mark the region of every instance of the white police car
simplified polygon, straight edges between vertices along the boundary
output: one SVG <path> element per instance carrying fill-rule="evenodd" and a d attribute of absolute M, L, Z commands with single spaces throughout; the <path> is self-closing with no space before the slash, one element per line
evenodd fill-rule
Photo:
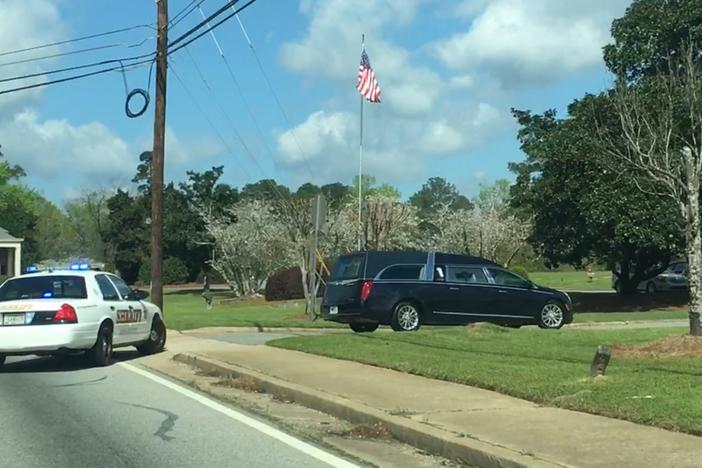
<path fill-rule="evenodd" d="M 120 278 L 113 274 L 91 270 L 88 264 L 78 264 L 66 269 L 36 272 L 8 279 L 0 287 L 0 367 L 4 364 L 6 356 L 23 355 L 57 355 L 85 352 L 95 365 L 104 366 L 110 364 L 113 347 L 135 346 L 143 354 L 153 354 L 163 350 L 166 340 L 166 329 L 161 310 L 155 305 L 144 301 L 147 294 L 142 291 L 133 290 Z"/>

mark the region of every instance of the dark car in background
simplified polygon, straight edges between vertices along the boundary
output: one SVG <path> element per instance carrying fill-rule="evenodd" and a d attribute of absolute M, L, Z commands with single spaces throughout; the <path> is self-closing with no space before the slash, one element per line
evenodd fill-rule
<path fill-rule="evenodd" d="M 572 301 L 566 293 L 536 285 L 490 261 L 477 257 L 428 252 L 360 252 L 342 256 L 336 261 L 326 289 L 322 306 L 322 317 L 326 320 L 348 324 L 354 332 L 373 332 L 380 325 L 389 325 L 396 331 L 415 331 L 422 325 L 462 325 L 477 322 L 488 322 L 510 326 L 535 324 L 543 328 L 557 329 L 572 321 Z"/>

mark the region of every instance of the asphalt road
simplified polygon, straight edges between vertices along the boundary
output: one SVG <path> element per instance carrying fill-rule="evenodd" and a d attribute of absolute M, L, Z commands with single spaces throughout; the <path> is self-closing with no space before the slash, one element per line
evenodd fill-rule
<path fill-rule="evenodd" d="M 145 370 L 135 361 L 119 363 L 107 368 L 86 368 L 80 359 L 57 360 L 46 358 L 9 358 L 0 378 L 0 467 L 24 468 L 131 467 L 199 467 L 304 467 L 353 466 L 335 456 L 281 432 L 260 421 Z M 122 352 L 117 357 L 123 360 L 134 357 L 132 353 Z"/>

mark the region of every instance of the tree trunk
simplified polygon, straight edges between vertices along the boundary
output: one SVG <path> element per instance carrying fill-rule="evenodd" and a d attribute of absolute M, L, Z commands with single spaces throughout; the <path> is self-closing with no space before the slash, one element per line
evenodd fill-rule
<path fill-rule="evenodd" d="M 688 188 L 686 212 L 688 273 L 688 279 L 690 296 L 689 301 L 689 311 L 690 335 L 697 336 L 702 335 L 700 323 L 700 313 L 702 306 L 701 270 L 702 264 L 702 255 L 701 253 L 702 241 L 700 234 L 699 192 L 700 186 L 699 177 L 692 177 L 688 176 Z"/>

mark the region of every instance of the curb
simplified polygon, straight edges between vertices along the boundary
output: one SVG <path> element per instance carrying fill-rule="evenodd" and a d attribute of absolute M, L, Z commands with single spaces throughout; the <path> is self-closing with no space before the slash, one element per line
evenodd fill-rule
<path fill-rule="evenodd" d="M 466 435 L 459 436 L 419 422 L 393 415 L 357 402 L 273 377 L 256 371 L 195 354 L 179 353 L 172 358 L 177 362 L 188 364 L 221 377 L 245 377 L 253 379 L 265 392 L 276 396 L 357 424 L 375 424 L 380 423 L 386 426 L 397 440 L 422 450 L 451 459 L 457 459 L 474 466 L 489 468 L 545 468 L 562 467 L 562 465 L 476 439 Z"/>
<path fill-rule="evenodd" d="M 174 333 L 186 335 L 206 333 L 287 333 L 318 333 L 322 334 L 337 333 L 350 333 L 350 330 L 345 328 L 309 328 L 291 327 L 287 328 L 265 327 L 202 327 L 202 328 L 183 330 L 173 330 Z"/>
<path fill-rule="evenodd" d="M 592 328 L 603 327 L 614 325 L 651 325 L 654 329 L 656 324 L 668 324 L 681 322 L 686 319 L 662 319 L 660 320 L 642 320 L 620 321 L 598 322 L 582 322 L 569 324 L 568 327 L 573 328 Z"/>

